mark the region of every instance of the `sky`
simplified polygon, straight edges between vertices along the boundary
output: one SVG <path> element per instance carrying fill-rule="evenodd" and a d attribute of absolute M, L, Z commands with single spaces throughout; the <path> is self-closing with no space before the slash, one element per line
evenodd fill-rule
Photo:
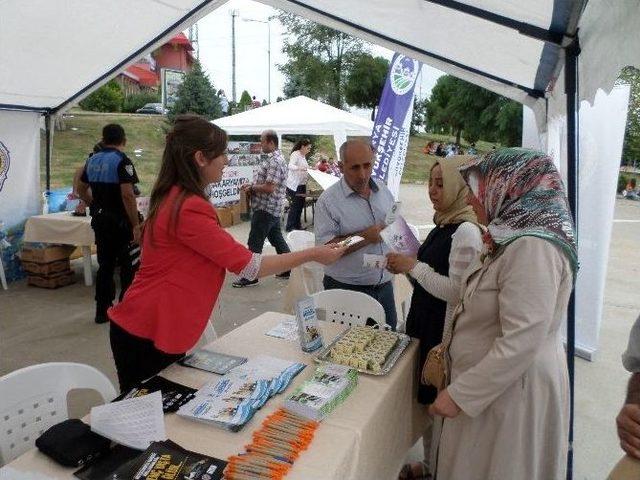
<path fill-rule="evenodd" d="M 268 6 L 249 0 L 232 0 L 202 19 L 198 23 L 198 33 L 200 60 L 216 89 L 223 89 L 230 101 L 232 97 L 232 26 L 231 11 L 235 9 L 238 13 L 235 23 L 236 41 L 236 90 L 238 101 L 243 90 L 247 90 L 251 95 L 255 95 L 258 100 L 268 99 L 268 24 L 245 21 L 251 19 L 265 21 L 271 16 L 277 14 L 276 10 Z M 282 52 L 285 29 L 276 19 L 270 21 L 271 39 L 271 98 L 273 102 L 281 95 L 285 79 L 276 66 L 286 62 L 286 57 Z M 425 65 L 422 72 L 422 80 L 416 88 L 416 94 L 421 98 L 427 97 L 439 76 L 444 73 Z M 372 54 L 391 59 L 393 51 L 374 45 L 371 50 Z"/>

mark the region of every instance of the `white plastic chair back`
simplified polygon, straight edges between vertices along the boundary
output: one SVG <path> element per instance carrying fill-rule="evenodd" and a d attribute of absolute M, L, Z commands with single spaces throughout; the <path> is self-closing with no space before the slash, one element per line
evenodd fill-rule
<path fill-rule="evenodd" d="M 0 465 L 7 463 L 33 447 L 37 438 L 50 427 L 68 418 L 67 395 L 73 389 L 91 389 L 100 393 L 104 402 L 111 401 L 118 393 L 108 378 L 94 367 L 76 363 L 56 362 L 30 366 L 10 373 L 0 378 Z"/>
<path fill-rule="evenodd" d="M 350 326 L 361 325 L 366 325 L 367 319 L 370 318 L 383 328 L 390 328 L 386 323 L 386 318 L 384 309 L 380 303 L 372 297 L 363 293 L 354 291 L 339 289 L 322 290 L 312 295 L 317 309 L 325 311 L 325 320 Z"/>
<path fill-rule="evenodd" d="M 419 230 L 415 225 L 411 224 L 407 224 L 412 233 L 414 234 L 415 238 L 419 240 L 420 239 L 419 234 Z"/>
<path fill-rule="evenodd" d="M 287 235 L 287 241 L 292 251 L 297 251 L 312 247 L 315 245 L 315 235 L 313 232 L 302 230 L 291 230 Z"/>

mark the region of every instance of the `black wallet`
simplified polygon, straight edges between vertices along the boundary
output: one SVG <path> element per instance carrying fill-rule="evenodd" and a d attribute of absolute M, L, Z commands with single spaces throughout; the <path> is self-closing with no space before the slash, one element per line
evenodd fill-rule
<path fill-rule="evenodd" d="M 62 465 L 72 467 L 79 467 L 108 452 L 110 448 L 111 441 L 91 431 L 89 426 L 78 419 L 69 419 L 51 427 L 38 438 L 35 443 L 40 451 Z"/>

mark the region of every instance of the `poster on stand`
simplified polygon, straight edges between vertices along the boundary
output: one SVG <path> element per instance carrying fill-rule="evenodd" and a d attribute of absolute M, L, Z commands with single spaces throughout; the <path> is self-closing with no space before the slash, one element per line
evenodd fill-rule
<path fill-rule="evenodd" d="M 413 111 L 414 93 L 416 81 L 421 69 L 421 63 L 403 55 L 396 53 L 392 59 L 381 97 L 371 137 L 371 141 L 376 153 L 376 159 L 373 169 L 373 176 L 385 182 L 397 201 L 400 182 L 403 171 L 408 144 L 410 127 Z"/>
<path fill-rule="evenodd" d="M 40 128 L 41 118 L 39 113 L 25 112 L 1 111 L 0 116 L 0 254 L 7 279 L 11 281 L 22 277 L 23 273 L 16 255 L 21 247 L 25 221 L 31 216 L 41 213 L 40 174 Z"/>
<path fill-rule="evenodd" d="M 162 68 L 161 73 L 162 101 L 163 107 L 167 109 L 172 108 L 177 100 L 177 93 L 180 86 L 184 82 L 185 71 Z"/>

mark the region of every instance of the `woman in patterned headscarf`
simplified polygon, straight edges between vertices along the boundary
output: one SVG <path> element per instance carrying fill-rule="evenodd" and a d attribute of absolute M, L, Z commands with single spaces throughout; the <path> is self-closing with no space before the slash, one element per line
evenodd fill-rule
<path fill-rule="evenodd" d="M 523 149 L 504 149 L 474 159 L 459 169 L 473 193 L 472 203 L 486 214 L 488 221 L 487 252 L 465 275 L 462 300 L 453 317 L 454 329 L 449 349 L 449 386 L 440 392 L 430 411 L 445 417 L 438 456 L 437 476 L 450 480 L 518 479 L 539 480 L 560 479 L 565 477 L 569 413 L 569 388 L 565 355 L 561 335 L 561 328 L 577 268 L 577 252 L 573 225 L 561 179 L 551 160 L 541 153 Z"/>

